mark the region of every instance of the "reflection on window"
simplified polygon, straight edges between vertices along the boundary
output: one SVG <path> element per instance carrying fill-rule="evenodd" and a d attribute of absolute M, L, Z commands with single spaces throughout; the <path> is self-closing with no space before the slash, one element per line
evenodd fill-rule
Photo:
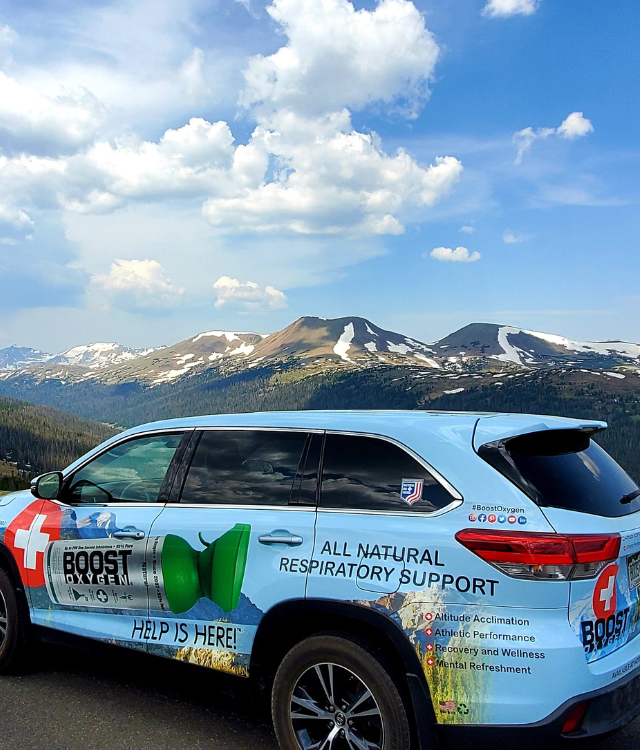
<path fill-rule="evenodd" d="M 290 501 L 293 485 L 307 439 L 307 433 L 292 433 L 246 430 L 205 431 L 199 444 L 188 474 L 181 500 L 184 503 L 210 504 L 273 505 L 287 505 Z"/>
<path fill-rule="evenodd" d="M 622 502 L 625 496 L 637 490 L 637 485 L 615 461 L 609 454 L 587 436 L 576 439 L 569 429 L 537 433 L 512 439 L 506 444 L 510 455 L 521 476 L 539 492 L 539 501 L 546 505 L 609 517 L 623 516 L 640 510 L 640 498 L 627 502 Z"/>
<path fill-rule="evenodd" d="M 428 473 L 424 467 L 405 451 L 389 442 L 374 438 L 328 434 L 326 441 L 323 468 L 321 506 L 328 508 L 343 508 L 377 510 L 401 510 L 432 511 L 447 505 L 452 501 L 451 495 Z"/>
<path fill-rule="evenodd" d="M 74 474 L 69 489 L 72 502 L 86 503 L 129 502 L 157 502 L 164 479 L 183 434 L 170 434 L 132 440 L 118 445 L 107 451 Z"/>

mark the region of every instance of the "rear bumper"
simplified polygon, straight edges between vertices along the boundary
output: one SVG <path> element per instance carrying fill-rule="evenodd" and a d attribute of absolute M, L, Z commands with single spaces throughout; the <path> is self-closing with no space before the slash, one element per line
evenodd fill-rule
<path fill-rule="evenodd" d="M 534 724 L 520 725 L 440 725 L 437 730 L 443 747 L 459 750 L 477 750 L 481 748 L 516 747 L 520 750 L 531 747 L 537 750 L 556 747 L 561 745 L 565 747 L 574 741 L 604 734 L 623 727 L 640 715 L 640 667 L 605 688 L 573 697 L 543 720 Z M 586 713 L 579 729 L 569 734 L 562 734 L 563 726 L 574 708 L 582 702 L 587 703 Z"/>

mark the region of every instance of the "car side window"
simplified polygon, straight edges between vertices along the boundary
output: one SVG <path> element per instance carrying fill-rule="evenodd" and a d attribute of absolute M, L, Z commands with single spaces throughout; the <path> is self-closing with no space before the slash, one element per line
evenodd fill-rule
<path fill-rule="evenodd" d="M 278 505 L 286 505 L 290 503 L 294 484 L 308 437 L 306 433 L 296 432 L 248 430 L 208 430 L 203 432 L 187 475 L 181 498 L 182 503 L 197 504 Z"/>
<path fill-rule="evenodd" d="M 173 433 L 134 439 L 117 444 L 74 473 L 68 483 L 64 499 L 71 503 L 92 503 L 131 502 L 153 503 L 162 502 L 161 492 L 165 478 L 182 440 L 183 433 Z"/>
<path fill-rule="evenodd" d="M 324 508 L 341 508 L 378 511 L 415 511 L 430 512 L 448 505 L 453 499 L 446 489 L 415 459 L 401 448 L 387 441 L 370 437 L 333 434 L 327 434 L 324 454 L 321 498 L 320 506 Z"/>

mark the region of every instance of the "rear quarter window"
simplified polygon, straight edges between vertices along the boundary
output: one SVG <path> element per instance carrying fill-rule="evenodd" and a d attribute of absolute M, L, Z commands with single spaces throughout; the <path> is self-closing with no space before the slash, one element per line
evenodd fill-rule
<path fill-rule="evenodd" d="M 426 468 L 405 450 L 387 441 L 372 437 L 332 434 L 328 433 L 326 439 L 323 462 L 321 507 L 379 511 L 412 511 L 433 512 L 451 503 L 455 498 L 432 476 Z"/>

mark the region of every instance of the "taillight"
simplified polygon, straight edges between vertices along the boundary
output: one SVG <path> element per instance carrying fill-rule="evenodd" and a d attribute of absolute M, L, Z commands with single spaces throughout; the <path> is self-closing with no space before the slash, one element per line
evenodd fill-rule
<path fill-rule="evenodd" d="M 518 532 L 503 530 L 468 529 L 457 532 L 456 540 L 490 564 L 512 577 L 537 580 L 564 580 L 593 578 L 609 563 L 619 556 L 621 540 L 619 534 L 575 535 L 565 535 L 552 533 Z"/>

